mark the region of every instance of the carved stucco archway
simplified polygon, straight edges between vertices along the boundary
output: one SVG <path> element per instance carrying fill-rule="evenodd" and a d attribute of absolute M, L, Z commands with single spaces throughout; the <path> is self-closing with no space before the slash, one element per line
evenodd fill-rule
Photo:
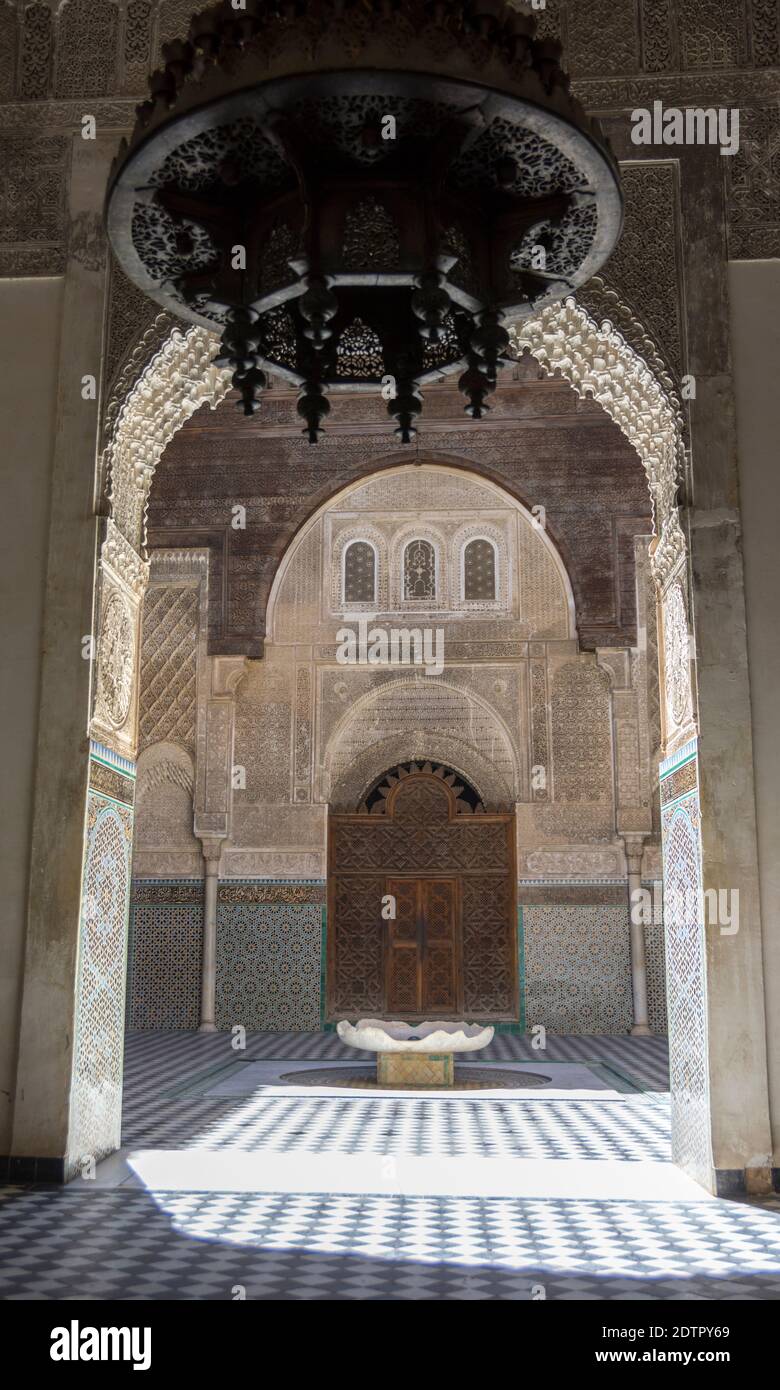
<path fill-rule="evenodd" d="M 510 733 L 500 716 L 480 696 L 441 679 L 421 675 L 397 678 L 358 699 L 335 728 L 325 749 L 323 774 L 327 784 L 321 791 L 335 809 L 355 811 L 381 769 L 412 760 L 433 760 L 449 765 L 473 785 L 486 805 L 504 807 L 527 794 L 528 771 Z M 453 729 L 477 729 L 482 735 L 481 742 L 490 744 L 496 755 L 491 759 L 480 749 L 476 738 L 471 740 Z M 439 702 L 438 713 L 430 708 L 434 691 Z M 374 729 L 389 729 L 389 733 L 373 738 Z M 450 712 L 451 720 L 441 720 L 442 710 Z M 404 719 L 397 717 L 399 703 L 404 708 Z"/>
<path fill-rule="evenodd" d="M 658 541 L 653 567 L 660 578 L 685 545 L 676 511 L 677 484 L 684 456 L 682 416 L 670 380 L 648 338 L 647 356 L 642 356 L 606 319 L 599 325 L 572 297 L 509 329 L 516 349 L 529 351 L 545 371 L 562 375 L 579 395 L 590 395 L 618 425 L 635 448 L 647 473 Z M 215 410 L 230 390 L 230 371 L 215 367 L 212 360 L 218 345 L 217 337 L 196 326 L 185 331 L 177 328 L 150 360 L 113 416 L 103 456 L 103 475 L 108 478 L 111 521 L 137 551 L 143 548 L 145 511 L 153 475 L 167 444 L 190 416 L 206 402 Z"/>
<path fill-rule="evenodd" d="M 580 396 L 591 396 L 617 424 L 634 447 L 645 470 L 653 508 L 654 534 L 651 563 L 659 600 L 664 759 L 660 767 L 662 804 L 683 786 L 695 855 L 688 865 L 680 865 L 664 846 L 664 877 L 686 875 L 695 895 L 701 893 L 701 850 L 694 690 L 691 675 L 688 604 L 690 589 L 687 549 L 677 507 L 677 491 L 684 460 L 683 418 L 670 380 L 648 337 L 645 357 L 606 319 L 599 324 L 571 297 L 511 329 L 515 349 L 529 352 L 546 372 L 560 374 Z M 206 401 L 214 410 L 230 390 L 230 374 L 212 364 L 218 340 L 195 326 L 187 331 L 176 329 L 149 362 L 114 416 L 103 458 L 103 476 L 110 478 L 110 515 L 102 551 L 93 733 L 132 759 L 136 745 L 138 618 L 148 572 L 145 555 L 145 517 L 152 478 L 165 447 L 185 421 Z M 704 928 L 686 921 L 683 907 L 679 920 L 669 911 L 666 917 L 672 1086 L 675 1098 L 674 1149 L 676 1160 L 706 1182 L 711 1165 L 710 1137 L 699 1117 L 709 1112 L 705 1016 Z M 686 982 L 695 976 L 701 981 L 696 998 L 691 998 Z"/>
<path fill-rule="evenodd" d="M 676 501 L 684 454 L 682 416 L 669 379 L 647 338 L 649 363 L 606 319 L 600 325 L 571 297 L 510 329 L 516 350 L 530 352 L 545 372 L 560 374 L 580 396 L 591 396 L 618 425 L 638 454 L 647 476 L 653 511 L 652 569 L 661 601 L 664 639 L 661 678 L 665 699 L 664 742 L 667 755 L 695 735 L 694 702 L 688 655 L 688 602 L 687 553 Z M 105 695 L 116 675 L 106 680 L 102 668 L 137 625 L 137 612 L 146 582 L 145 519 L 152 478 L 166 446 L 189 417 L 206 402 L 214 410 L 230 391 L 230 373 L 212 364 L 218 340 L 204 329 L 195 326 L 186 331 L 176 329 L 147 365 L 116 414 L 102 460 L 104 474 L 109 480 L 110 515 L 102 554 L 103 588 L 122 586 L 129 604 L 128 622 L 116 624 L 110 645 L 98 639 L 95 727 L 100 738 L 113 736 L 127 754 L 134 751 L 134 700 L 118 724 L 118 707 Z M 99 634 L 103 630 L 107 607 L 104 594 L 100 608 Z"/>

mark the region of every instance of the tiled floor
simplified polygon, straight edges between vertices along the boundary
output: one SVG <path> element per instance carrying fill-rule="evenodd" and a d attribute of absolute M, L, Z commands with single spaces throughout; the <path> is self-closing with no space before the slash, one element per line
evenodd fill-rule
<path fill-rule="evenodd" d="M 780 1201 L 757 1204 L 717 1202 L 689 1183 L 670 1163 L 664 1043 L 660 1039 L 550 1038 L 543 1054 L 515 1036 L 500 1036 L 480 1057 L 487 1062 L 545 1063 L 565 1079 L 560 1063 L 588 1065 L 600 1091 L 545 1098 L 541 1089 L 482 1097 L 474 1092 L 456 1097 L 290 1094 L 289 1086 L 265 1085 L 249 1094 L 206 1095 L 250 1059 L 284 1062 L 285 1076 L 300 1062 L 359 1059 L 332 1035 L 255 1035 L 242 1053 L 232 1052 L 230 1035 L 143 1034 L 128 1038 L 123 1152 L 99 1168 L 97 1181 L 77 1180 L 65 1189 L 4 1189 L 0 1203 L 0 1292 L 5 1299 L 521 1299 L 780 1299 Z"/>

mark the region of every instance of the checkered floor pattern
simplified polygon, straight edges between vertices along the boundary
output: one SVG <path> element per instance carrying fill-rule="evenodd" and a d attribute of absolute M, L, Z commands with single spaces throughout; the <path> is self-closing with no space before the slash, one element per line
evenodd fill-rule
<path fill-rule="evenodd" d="M 74 1183 L 64 1190 L 8 1188 L 0 1190 L 0 1296 L 6 1299 L 365 1300 L 604 1299 L 780 1299 L 780 1200 L 755 1203 L 526 1198 L 222 1192 L 160 1192 Z M 232 1062 L 229 1035 L 142 1034 L 127 1039 L 124 1146 L 151 1148 L 301 1154 L 372 1154 L 477 1158 L 618 1159 L 635 1164 L 670 1160 L 665 1046 L 661 1039 L 549 1038 L 546 1052 L 534 1051 L 526 1039 L 500 1035 L 483 1055 L 485 1060 L 592 1063 L 616 1080 L 621 1099 L 556 1100 L 324 1097 L 204 1097 L 211 1075 Z M 332 1034 L 251 1036 L 239 1060 L 357 1060 Z"/>
<path fill-rule="evenodd" d="M 275 1034 L 251 1037 L 245 1052 L 231 1053 L 230 1035 L 142 1034 L 128 1040 L 123 1145 L 167 1148 L 231 1148 L 245 1152 L 280 1151 L 500 1157 L 668 1160 L 670 1155 L 665 1041 L 659 1039 L 551 1038 L 546 1052 L 535 1051 L 524 1037 L 501 1036 L 479 1055 L 486 1061 L 598 1062 L 638 1085 L 656 1088 L 630 1095 L 618 1106 L 609 1101 L 548 1101 L 541 1105 L 514 1099 L 464 1103 L 459 1099 L 370 1098 L 290 1099 L 264 1095 L 259 1099 L 205 1097 L 193 1094 L 176 1099 L 183 1072 L 203 1079 L 202 1090 L 217 1067 L 232 1060 L 368 1060 L 370 1055 L 346 1048 L 334 1035 Z"/>

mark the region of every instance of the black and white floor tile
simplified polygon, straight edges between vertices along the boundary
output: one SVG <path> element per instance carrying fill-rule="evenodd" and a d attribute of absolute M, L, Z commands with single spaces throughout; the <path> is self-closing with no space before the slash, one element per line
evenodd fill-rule
<path fill-rule="evenodd" d="M 232 1052 L 230 1035 L 155 1034 L 128 1037 L 123 1153 L 177 1153 L 189 1162 L 201 1152 L 211 1163 L 208 1189 L 145 1186 L 118 1160 L 109 1160 L 97 1182 L 76 1181 L 64 1189 L 0 1189 L 0 1296 L 6 1299 L 342 1300 L 630 1299 L 780 1299 L 780 1200 L 752 1203 L 680 1199 L 672 1180 L 665 1047 L 661 1039 L 553 1037 L 542 1054 L 522 1038 L 502 1034 L 482 1056 L 485 1061 L 586 1064 L 612 1089 L 603 1097 L 539 1100 L 540 1091 L 490 1097 L 367 1097 L 363 1094 L 289 1096 L 264 1085 L 253 1095 L 204 1095 L 235 1063 L 277 1059 L 286 1063 L 357 1060 L 333 1034 L 254 1035 L 240 1055 Z M 556 1177 L 551 1196 L 458 1196 L 433 1189 L 423 1195 L 362 1191 L 317 1190 L 317 1178 L 343 1162 L 425 1163 L 432 1159 L 501 1165 L 516 1159 L 520 1176 L 542 1162 Z M 612 1172 L 655 1175 L 648 1199 L 579 1195 L 574 1174 Z M 262 1174 L 284 1155 L 305 1166 L 313 1191 L 263 1190 Z M 258 1162 L 257 1190 L 233 1190 L 227 1176 L 231 1166 Z M 572 1173 L 572 1191 L 561 1196 L 562 1180 Z"/>

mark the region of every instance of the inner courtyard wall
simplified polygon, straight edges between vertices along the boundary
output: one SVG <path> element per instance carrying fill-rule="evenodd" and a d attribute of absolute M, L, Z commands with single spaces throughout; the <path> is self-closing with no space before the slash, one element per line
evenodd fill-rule
<path fill-rule="evenodd" d="M 516 1028 L 539 1023 L 557 1032 L 628 1032 L 632 1023 L 626 860 L 618 827 L 620 815 L 644 816 L 647 890 L 660 875 L 657 798 L 650 771 L 659 739 L 657 665 L 647 639 L 655 611 L 647 564 L 648 536 L 636 538 L 636 646 L 581 653 L 568 574 L 542 525 L 501 489 L 461 470 L 421 465 L 384 472 L 345 490 L 300 531 L 286 554 L 271 588 L 264 659 L 242 661 L 234 699 L 228 834 L 222 849 L 217 911 L 217 1026 L 315 1030 L 324 1016 L 326 841 L 328 808 L 355 811 L 380 773 L 413 758 L 443 762 L 471 782 L 489 808 L 515 807 L 517 815 L 517 914 L 521 1003 Z M 144 604 L 128 1020 L 131 1028 L 197 1027 L 203 917 L 202 860 L 192 826 L 198 818 L 198 760 L 210 756 L 199 735 L 213 682 L 209 654 L 209 552 L 156 551 Z M 366 617 L 366 628 L 428 627 L 442 634 L 444 671 L 338 663 L 344 629 L 357 632 L 357 617 Z M 399 588 L 403 544 L 421 534 L 437 548 L 436 600 L 404 600 Z M 497 559 L 495 599 L 465 602 L 462 593 L 461 550 L 472 536 L 492 537 Z M 376 603 L 349 604 L 343 593 L 344 548 L 363 537 L 374 546 Z M 658 892 L 655 916 L 646 926 L 653 1025 L 664 1031 L 663 933 Z"/>

